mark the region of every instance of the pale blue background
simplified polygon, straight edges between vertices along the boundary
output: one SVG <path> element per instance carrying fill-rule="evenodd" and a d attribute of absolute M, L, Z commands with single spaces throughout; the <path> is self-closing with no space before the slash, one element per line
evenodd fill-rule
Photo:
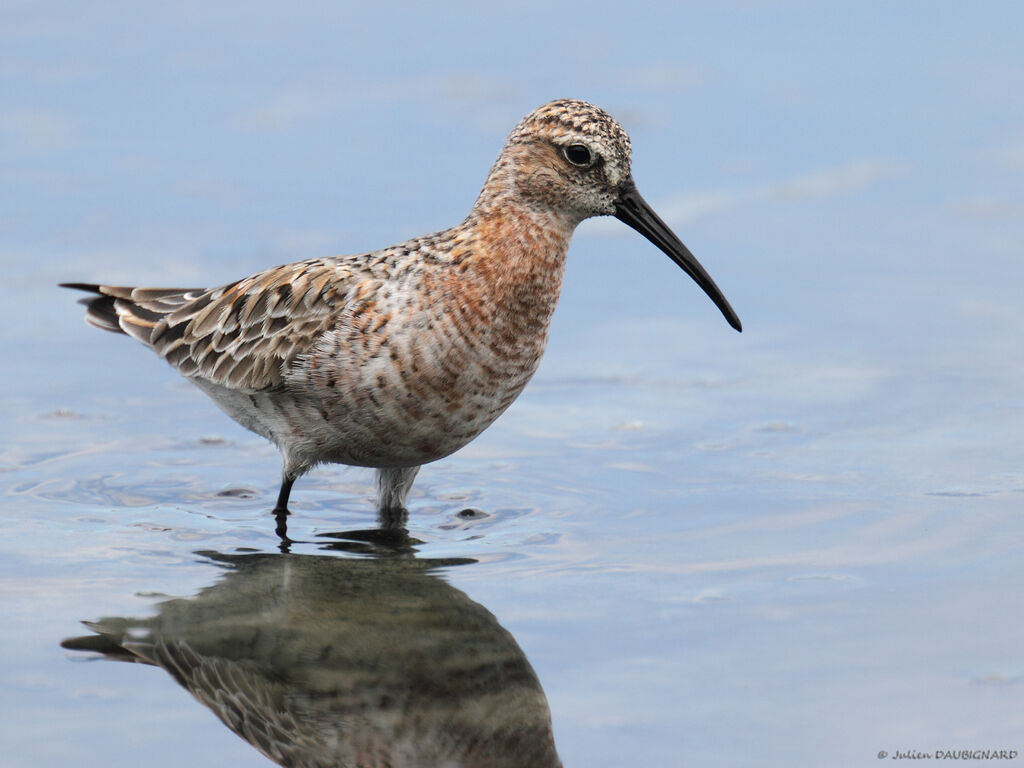
<path fill-rule="evenodd" d="M 303 4 L 4 2 L 0 9 L 0 351 L 3 358 L 0 594 L 3 600 L 0 743 L 8 766 L 266 764 L 159 671 L 126 665 L 70 662 L 57 644 L 87 618 L 146 613 L 149 593 L 190 594 L 216 578 L 193 550 L 275 546 L 268 518 L 279 470 L 275 452 L 236 426 L 140 347 L 81 325 L 81 308 L 55 282 L 85 279 L 127 284 L 212 285 L 297 258 L 378 248 L 461 220 L 510 128 L 523 113 L 556 96 L 586 98 L 606 108 L 631 131 L 638 186 L 708 268 L 745 322 L 736 335 L 698 289 L 652 246 L 612 219 L 584 223 L 573 243 L 564 293 L 543 367 L 518 403 L 473 446 L 422 472 L 409 525 L 428 555 L 481 559 L 450 574 L 452 582 L 497 615 L 530 657 L 548 696 L 565 765 L 874 765 L 878 751 L 1024 747 L 1023 626 L 1024 378 L 1024 13 L 1018 3 L 882 2 L 569 3 Z M 369 524 L 368 476 L 326 468 L 296 487 L 294 527 L 305 535 Z M 494 515 L 471 532 L 452 528 L 453 514 L 469 503 Z M 243 487 L 256 497 L 224 500 L 216 491 Z"/>

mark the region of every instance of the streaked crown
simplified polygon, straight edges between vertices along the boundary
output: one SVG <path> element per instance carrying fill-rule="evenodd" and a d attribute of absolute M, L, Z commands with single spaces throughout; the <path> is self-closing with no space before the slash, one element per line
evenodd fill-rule
<path fill-rule="evenodd" d="M 581 100 L 559 99 L 547 103 L 537 108 L 524 117 L 511 132 L 508 142 L 515 143 L 537 137 L 543 137 L 557 144 L 581 141 L 591 144 L 608 160 L 613 159 L 628 168 L 631 160 L 631 143 L 627 134 L 617 121 L 599 107 Z"/>

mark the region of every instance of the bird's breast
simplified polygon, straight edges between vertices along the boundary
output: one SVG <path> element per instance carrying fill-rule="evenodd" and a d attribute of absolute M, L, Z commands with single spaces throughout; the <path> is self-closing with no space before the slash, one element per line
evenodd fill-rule
<path fill-rule="evenodd" d="M 401 284 L 388 286 L 347 311 L 339 326 L 326 334 L 292 377 L 293 385 L 320 399 L 332 438 L 348 454 L 338 460 L 371 466 L 420 464 L 446 456 L 475 438 L 515 400 L 537 368 L 546 344 L 550 321 L 561 283 L 564 252 L 555 254 L 553 268 L 512 270 L 481 261 L 486 255 L 472 250 L 434 270 L 423 270 Z"/>

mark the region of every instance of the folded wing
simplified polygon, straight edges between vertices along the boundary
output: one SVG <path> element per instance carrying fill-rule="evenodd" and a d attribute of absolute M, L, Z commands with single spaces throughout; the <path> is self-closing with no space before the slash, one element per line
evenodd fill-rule
<path fill-rule="evenodd" d="M 132 336 L 152 348 L 185 376 L 198 377 L 236 390 L 259 391 L 280 385 L 289 364 L 299 355 L 312 349 L 317 338 L 337 324 L 353 296 L 365 296 L 375 282 L 367 272 L 357 273 L 342 259 L 317 259 L 273 268 L 234 283 L 211 289 L 164 289 L 108 286 L 96 284 L 70 283 L 62 286 L 97 294 L 81 300 L 88 308 L 86 320 L 99 328 Z"/>

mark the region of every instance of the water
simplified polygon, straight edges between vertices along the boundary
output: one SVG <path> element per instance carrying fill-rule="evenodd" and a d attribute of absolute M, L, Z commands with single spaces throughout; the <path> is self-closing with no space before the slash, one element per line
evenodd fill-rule
<path fill-rule="evenodd" d="M 242 667 L 278 683 L 334 638 L 339 680 L 322 709 L 336 726 L 347 702 L 409 696 L 427 725 L 449 705 L 464 734 L 500 733 L 479 710 L 525 690 L 524 723 L 551 717 L 553 742 L 563 765 L 877 765 L 879 752 L 1023 748 L 1020 511 L 1024 493 L 1022 142 L 1020 10 L 1007 4 L 968 17 L 954 4 L 857 7 L 770 4 L 642 9 L 622 19 L 619 7 L 543 8 L 544 25 L 502 18 L 503 40 L 486 42 L 496 10 L 448 8 L 441 28 L 428 17 L 322 6 L 284 17 L 257 5 L 242 19 L 212 4 L 146 12 L 116 4 L 95 8 L 10 6 L 3 11 L 0 225 L 2 343 L 0 573 L 3 766 L 272 764 L 162 670 L 60 645 L 95 633 L 81 623 L 127 619 L 137 644 L 185 637 L 196 654 L 221 641 L 250 646 Z M 374 533 L 369 474 L 326 467 L 299 481 L 293 494 L 290 554 L 281 554 L 269 512 L 277 493 L 279 458 L 136 343 L 84 327 L 73 294 L 52 287 L 63 280 L 210 285 L 299 257 L 376 247 L 456 222 L 466 211 L 510 126 L 530 108 L 559 94 L 589 98 L 620 117 L 633 136 L 638 185 L 706 266 L 745 322 L 737 336 L 695 286 L 654 248 L 614 220 L 585 223 L 573 243 L 563 296 L 542 370 L 508 413 L 467 449 L 422 471 L 413 493 L 407 540 L 387 542 Z M 463 620 L 403 633 L 433 615 L 460 615 L 479 632 L 452 640 Z M 488 657 L 512 675 L 472 687 Z M 367 731 L 332 730 L 341 743 Z"/>

